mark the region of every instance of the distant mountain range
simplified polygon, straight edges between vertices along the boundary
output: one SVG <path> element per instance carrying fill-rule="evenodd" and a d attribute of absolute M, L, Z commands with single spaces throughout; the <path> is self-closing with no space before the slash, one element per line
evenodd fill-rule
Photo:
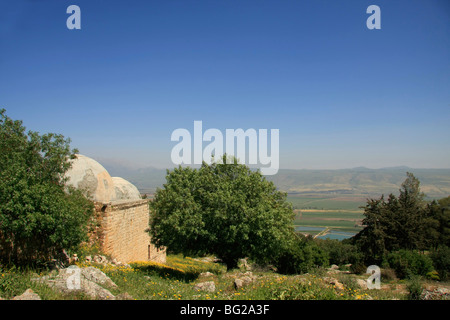
<path fill-rule="evenodd" d="M 421 190 L 430 198 L 442 198 L 450 195 L 450 169 L 417 169 L 401 166 L 378 169 L 372 169 L 361 167 L 347 169 L 325 170 L 313 170 L 303 169 L 299 170 L 289 169 L 280 169 L 276 175 L 265 177 L 269 180 L 273 181 L 279 190 L 294 193 L 340 194 L 361 194 L 373 196 L 392 193 L 397 194 L 402 182 L 406 179 L 406 172 L 411 172 L 421 181 Z M 150 168 L 133 169 L 123 166 L 104 163 L 104 166 L 112 176 L 119 176 L 131 182 L 143 193 L 154 193 L 157 187 L 161 188 L 165 182 L 166 170 L 149 167 Z"/>

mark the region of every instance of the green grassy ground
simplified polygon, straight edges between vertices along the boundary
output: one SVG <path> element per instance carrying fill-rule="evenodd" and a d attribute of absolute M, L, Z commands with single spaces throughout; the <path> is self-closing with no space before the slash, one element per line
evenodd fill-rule
<path fill-rule="evenodd" d="M 405 299 L 407 295 L 397 293 L 392 290 L 363 290 L 356 285 L 356 279 L 367 277 L 348 274 L 333 275 L 345 286 L 340 289 L 326 281 L 326 270 L 322 268 L 308 274 L 287 276 L 271 271 L 261 271 L 253 270 L 253 282 L 237 290 L 234 285 L 234 279 L 243 275 L 243 270 L 226 271 L 225 267 L 221 264 L 176 256 L 169 256 L 166 264 L 161 264 L 149 262 L 137 262 L 126 268 L 122 267 L 95 265 L 116 283 L 117 288 L 110 288 L 111 293 L 117 296 L 127 293 L 127 297 L 137 300 L 295 300 L 348 300 L 381 299 Z M 85 300 L 90 298 L 80 293 L 74 292 L 63 294 L 43 284 L 30 280 L 38 275 L 32 270 L 1 269 L 0 278 L 0 298 L 9 299 L 24 292 L 29 287 L 44 300 Z M 212 281 L 216 284 L 214 292 L 199 291 L 194 288 L 195 284 L 206 281 Z M 39 276 L 46 275 L 42 271 Z M 208 275 L 201 273 L 209 271 Z"/>

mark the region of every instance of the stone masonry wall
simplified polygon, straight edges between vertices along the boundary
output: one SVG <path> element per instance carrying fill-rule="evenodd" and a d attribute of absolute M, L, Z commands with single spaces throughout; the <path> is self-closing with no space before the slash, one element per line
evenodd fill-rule
<path fill-rule="evenodd" d="M 148 200 L 143 199 L 141 200 L 132 200 L 114 201 L 106 203 L 95 203 L 96 210 L 100 217 L 100 242 L 102 251 L 121 262 L 128 263 L 134 261 L 145 261 L 150 260 L 158 262 L 165 263 L 166 257 L 165 250 L 157 250 L 150 241 L 150 236 L 146 230 L 149 228 L 149 211 Z"/>

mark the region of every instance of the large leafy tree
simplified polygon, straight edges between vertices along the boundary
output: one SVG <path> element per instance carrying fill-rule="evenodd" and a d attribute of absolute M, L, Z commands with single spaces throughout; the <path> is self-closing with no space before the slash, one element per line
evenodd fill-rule
<path fill-rule="evenodd" d="M 64 249 L 72 249 L 86 239 L 88 222 L 93 208 L 91 203 L 78 191 L 65 186 L 65 173 L 70 167 L 70 160 L 78 150 L 70 150 L 70 139 L 66 139 L 61 135 L 51 133 L 42 135 L 31 131 L 27 132 L 21 121 L 13 120 L 6 116 L 5 110 L 1 108 L 0 113 L 0 260 L 4 263 L 27 264 L 36 264 L 57 256 Z"/>
<path fill-rule="evenodd" d="M 236 267 L 239 258 L 249 257 L 259 262 L 272 261 L 292 237 L 293 233 L 292 223 L 294 215 L 291 205 L 286 201 L 286 194 L 278 191 L 273 183 L 266 180 L 259 171 L 253 171 L 235 159 L 233 163 L 226 162 L 224 157 L 223 164 L 213 163 L 209 165 L 205 163 L 198 169 L 180 167 L 168 172 L 163 189 L 158 189 L 151 204 L 152 216 L 150 223 L 150 232 L 154 243 L 158 246 L 165 246 L 172 251 L 185 254 L 215 254 L 230 268 Z"/>

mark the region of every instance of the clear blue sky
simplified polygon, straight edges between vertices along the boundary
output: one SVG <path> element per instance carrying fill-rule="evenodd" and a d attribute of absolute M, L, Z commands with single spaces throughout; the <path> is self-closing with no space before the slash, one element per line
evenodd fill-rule
<path fill-rule="evenodd" d="M 0 5 L 0 104 L 11 118 L 23 120 L 26 128 L 41 132 L 56 132 L 72 139 L 72 143 L 81 153 L 102 161 L 115 161 L 135 166 L 171 167 L 170 152 L 175 143 L 170 141 L 171 132 L 178 127 L 193 130 L 193 120 L 202 120 L 204 129 L 249 128 L 280 129 L 280 168 L 334 168 L 399 166 L 450 168 L 450 2 L 446 0 L 388 0 L 209 0 L 85 1 L 77 0 L 1 1 Z M 367 6 L 375 4 L 381 8 L 381 30 L 370 30 L 366 28 Z M 81 7 L 81 30 L 68 30 L 66 9 L 71 3 Z"/>

